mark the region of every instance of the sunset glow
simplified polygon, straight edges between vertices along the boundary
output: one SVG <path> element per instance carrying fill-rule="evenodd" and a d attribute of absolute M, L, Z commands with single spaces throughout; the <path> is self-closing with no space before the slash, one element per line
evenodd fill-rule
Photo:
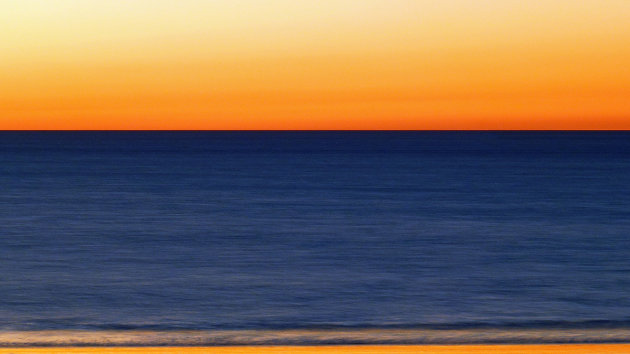
<path fill-rule="evenodd" d="M 331 0 L 311 1 L 269 0 L 265 1 L 139 0 L 26 0 L 0 2 L 0 129 L 630 129 L 630 0 L 475 1 L 455 0 Z"/>

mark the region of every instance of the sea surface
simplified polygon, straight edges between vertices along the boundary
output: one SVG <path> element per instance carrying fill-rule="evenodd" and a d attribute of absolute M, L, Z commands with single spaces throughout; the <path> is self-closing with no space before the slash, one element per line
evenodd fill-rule
<path fill-rule="evenodd" d="M 237 331 L 228 333 L 307 330 L 320 331 L 383 329 L 389 331 L 440 330 L 463 331 L 511 330 L 624 330 L 630 327 L 630 132 L 0 132 L 0 332 L 55 330 L 107 331 Z"/>

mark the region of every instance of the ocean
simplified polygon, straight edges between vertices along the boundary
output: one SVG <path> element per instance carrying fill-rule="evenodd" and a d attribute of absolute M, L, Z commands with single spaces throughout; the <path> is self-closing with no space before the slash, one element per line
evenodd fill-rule
<path fill-rule="evenodd" d="M 227 344 L 247 343 L 247 333 L 320 333 L 349 332 L 425 333 L 458 333 L 563 331 L 564 335 L 578 331 L 623 334 L 609 341 L 630 340 L 630 146 L 630 132 L 396 132 L 392 131 L 236 132 L 0 132 L 0 334 L 45 331 L 119 332 L 220 333 L 244 334 Z M 320 342 L 343 343 L 379 342 L 378 338 L 329 339 Z M 313 338 L 299 337 L 295 343 L 311 343 Z M 276 337 L 263 343 L 283 342 Z M 416 338 L 398 342 L 423 342 Z"/>

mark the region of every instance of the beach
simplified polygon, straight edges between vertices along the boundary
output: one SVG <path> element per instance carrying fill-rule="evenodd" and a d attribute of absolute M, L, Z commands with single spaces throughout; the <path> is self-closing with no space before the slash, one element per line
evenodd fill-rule
<path fill-rule="evenodd" d="M 456 330 L 404 329 L 320 330 L 210 331 L 88 331 L 84 330 L 6 331 L 0 332 L 0 353 L 136 353 L 140 352 L 161 353 L 379 353 L 560 353 L 630 353 L 630 331 L 624 328 L 610 329 L 498 329 Z"/>
<path fill-rule="evenodd" d="M 552 353 L 630 353 L 630 344 L 546 344 L 542 345 L 405 345 L 391 346 L 387 345 L 347 346 L 270 346 L 258 347 L 254 346 L 216 347 L 85 347 L 33 348 L 0 348 L 0 354 L 11 353 L 18 354 L 25 353 L 115 353 L 119 354 L 128 353 L 160 353 L 165 354 L 178 353 L 241 354 L 258 353 L 262 354 L 289 353 L 299 353 L 303 354 L 320 353 L 355 354 L 380 353 L 424 353 L 428 354 L 457 353 L 533 353 L 541 354 Z"/>

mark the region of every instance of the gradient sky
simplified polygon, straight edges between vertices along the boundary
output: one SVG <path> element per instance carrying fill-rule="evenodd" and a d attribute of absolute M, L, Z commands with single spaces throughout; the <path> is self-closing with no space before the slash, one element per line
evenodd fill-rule
<path fill-rule="evenodd" d="M 624 0 L 425 0 L 107 0 L 0 0 L 0 129 L 630 129 L 630 1 Z"/>

